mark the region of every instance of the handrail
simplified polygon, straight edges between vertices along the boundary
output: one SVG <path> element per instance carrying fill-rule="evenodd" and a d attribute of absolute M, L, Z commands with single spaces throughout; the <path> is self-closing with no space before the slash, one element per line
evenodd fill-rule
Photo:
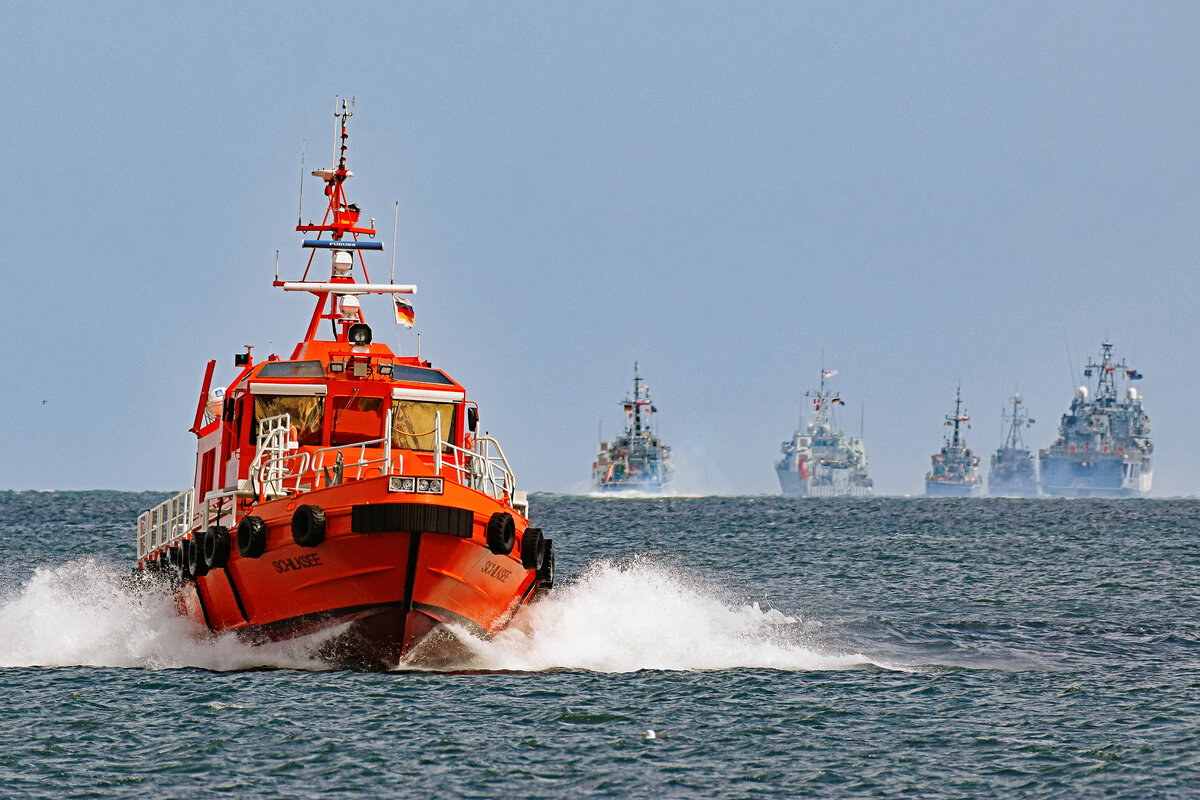
<path fill-rule="evenodd" d="M 358 448 L 359 452 L 357 460 L 343 463 L 343 469 L 358 468 L 353 479 L 360 480 L 364 471 L 373 465 L 379 465 L 380 474 L 385 476 L 391 474 L 390 456 L 386 454 L 374 459 L 366 459 L 366 450 L 370 447 L 382 447 L 385 451 L 389 449 L 385 446 L 387 437 L 383 439 L 377 439 L 346 445 L 333 446 L 313 451 L 314 456 L 312 470 L 317 477 L 321 477 L 325 468 L 325 460 L 326 454 L 333 454 Z"/>
<path fill-rule="evenodd" d="M 443 454 L 442 438 L 441 413 L 435 413 L 434 436 L 434 441 L 436 445 L 434 448 L 434 475 L 440 476 L 443 464 L 442 452 Z"/>
<path fill-rule="evenodd" d="M 274 456 L 264 459 L 253 476 L 264 497 L 279 497 L 289 490 L 283 482 L 294 477 L 294 483 L 290 488 L 295 491 L 299 491 L 302 479 L 309 469 L 312 455 L 306 451 L 278 456 Z M 294 469 L 290 464 L 294 461 L 298 461 L 300 465 Z"/>
<path fill-rule="evenodd" d="M 296 455 L 289 452 L 298 448 L 298 443 L 292 441 L 290 435 L 291 427 L 290 414 L 284 413 L 259 420 L 256 452 L 249 469 L 250 477 L 259 484 L 254 487 L 256 494 L 260 494 L 264 497 L 277 497 L 284 494 L 283 480 L 291 475 L 285 465 L 289 455 Z"/>
<path fill-rule="evenodd" d="M 451 463 L 450 467 L 455 471 L 459 478 L 460 483 L 497 499 L 512 498 L 515 494 L 515 477 L 499 444 L 493 437 L 485 435 L 475 439 L 471 449 L 462 448 L 449 442 L 441 443 L 459 458 L 455 460 L 466 463 Z"/>
<path fill-rule="evenodd" d="M 140 515 L 137 521 L 137 557 L 140 562 L 150 554 L 173 544 L 183 538 L 190 530 L 192 521 L 194 500 L 194 489 L 187 489 Z"/>
<path fill-rule="evenodd" d="M 313 459 L 312 468 L 318 479 L 323 475 L 325 455 L 329 453 L 336 453 L 354 448 L 359 448 L 358 460 L 343 464 L 343 469 L 358 467 L 354 480 L 361 480 L 364 470 L 378 463 L 381 476 L 391 475 L 392 471 L 402 469 L 402 454 L 400 464 L 393 465 L 391 447 L 392 411 L 390 407 L 385 416 L 383 437 L 351 444 L 332 446 L 312 451 Z M 373 447 L 381 447 L 383 452 L 381 457 L 373 459 L 366 459 L 366 449 Z"/>

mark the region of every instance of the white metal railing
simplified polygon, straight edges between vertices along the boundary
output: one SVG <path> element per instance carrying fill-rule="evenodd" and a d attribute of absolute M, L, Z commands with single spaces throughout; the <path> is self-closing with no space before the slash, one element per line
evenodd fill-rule
<path fill-rule="evenodd" d="M 169 499 L 139 516 L 137 522 L 137 557 L 140 562 L 150 554 L 183 538 L 191 528 L 194 502 L 194 489 L 189 489 Z"/>
<path fill-rule="evenodd" d="M 185 538 L 191 531 L 204 529 L 232 513 L 238 497 L 260 496 L 264 498 L 279 497 L 289 492 L 317 488 L 325 479 L 326 460 L 331 456 L 357 451 L 356 459 L 342 462 L 342 471 L 355 470 L 353 480 L 360 480 L 368 469 L 377 468 L 382 477 L 403 472 L 403 453 L 392 454 L 392 411 L 388 410 L 383 438 L 303 452 L 291 437 L 290 415 L 286 413 L 260 420 L 256 453 L 250 467 L 251 481 L 242 481 L 242 486 L 210 492 L 197 504 L 193 488 L 182 492 L 139 516 L 137 522 L 137 553 L 140 560 Z M 434 448 L 434 473 L 439 476 L 446 467 L 453 471 L 461 484 L 497 499 L 516 499 L 515 477 L 498 442 L 489 435 L 478 436 L 468 450 L 442 439 L 441 414 L 435 416 L 434 441 L 441 444 Z M 379 457 L 369 459 L 367 450 L 377 448 L 383 451 Z"/>
<path fill-rule="evenodd" d="M 515 494 L 515 477 L 497 441 L 492 437 L 485 435 L 475 439 L 471 449 L 465 449 L 448 442 L 442 442 L 443 446 L 456 456 L 455 461 L 449 465 L 458 475 L 460 483 L 497 499 L 512 498 Z M 440 471 L 441 461 L 439 448 L 436 463 Z"/>
<path fill-rule="evenodd" d="M 299 491 L 302 487 L 302 481 L 308 472 L 312 457 L 307 450 L 280 455 L 264 455 L 256 467 L 252 461 L 252 486 L 255 496 L 261 495 L 264 499 L 279 497 L 289 491 Z M 292 482 L 290 486 L 285 483 L 290 479 Z"/>
<path fill-rule="evenodd" d="M 237 498 L 248 495 L 236 487 L 227 489 L 209 491 L 200 502 L 196 503 L 191 528 L 195 530 L 202 531 L 213 525 L 220 524 L 231 525 L 232 519 L 225 519 L 233 515 Z"/>
<path fill-rule="evenodd" d="M 314 451 L 312 471 L 319 478 L 323 479 L 324 472 L 327 468 L 325 462 L 327 456 L 334 456 L 336 466 L 336 455 L 343 454 L 343 462 L 341 466 L 343 477 L 351 469 L 356 470 L 353 479 L 358 480 L 362 479 L 364 472 L 375 466 L 382 477 L 402 468 L 402 456 L 397 454 L 397 463 L 393 465 L 390 450 L 390 436 L 380 439 L 370 440 L 350 445 L 334 446 Z M 367 448 L 383 448 L 383 454 L 376 458 L 367 458 Z M 345 460 L 344 454 L 352 452 L 358 450 L 356 459 L 352 461 Z"/>
<path fill-rule="evenodd" d="M 341 465 L 342 475 L 346 475 L 346 470 L 355 469 L 354 480 L 362 479 L 364 472 L 373 467 L 377 468 L 381 476 L 387 476 L 402 469 L 402 454 L 398 454 L 396 464 L 392 460 L 392 411 L 390 407 L 384 417 L 384 437 L 346 445 L 331 446 L 313 451 L 312 469 L 316 476 L 313 483 L 314 487 L 319 479 L 323 478 L 326 467 L 325 462 L 327 455 L 343 455 L 343 461 Z M 367 451 L 378 447 L 382 452 L 378 458 L 367 458 Z M 346 461 L 344 456 L 357 449 L 358 453 L 354 461 Z"/>
<path fill-rule="evenodd" d="M 297 454 L 298 442 L 292 441 L 290 414 L 284 413 L 259 420 L 258 425 L 256 452 L 250 466 L 250 474 L 257 485 L 252 488 L 265 497 L 277 497 L 284 494 L 283 481 L 292 474 L 288 464 L 293 456 L 308 454 Z M 303 472 L 303 459 L 301 457 L 302 469 L 296 472 Z"/>
<path fill-rule="evenodd" d="M 331 446 L 310 451 L 299 449 L 299 445 L 290 436 L 290 418 L 287 413 L 260 421 L 258 445 L 250 469 L 253 493 L 264 498 L 278 497 L 287 493 L 314 489 L 330 482 L 325 470 L 337 462 L 326 464 L 339 455 L 344 458 L 341 465 L 342 475 L 347 470 L 355 470 L 353 478 L 358 481 L 372 467 L 376 468 L 381 476 L 386 476 L 401 468 L 403 462 L 393 463 L 391 436 L 392 412 L 390 408 L 384 418 L 385 436 L 378 438 L 346 445 Z M 382 451 L 380 457 L 368 458 L 367 449 L 378 449 Z M 345 455 L 355 454 L 353 460 L 346 460 Z"/>

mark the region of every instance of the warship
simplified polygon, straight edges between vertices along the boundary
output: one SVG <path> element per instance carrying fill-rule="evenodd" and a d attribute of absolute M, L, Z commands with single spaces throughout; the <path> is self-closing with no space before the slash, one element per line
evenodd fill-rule
<path fill-rule="evenodd" d="M 593 488 L 602 491 L 631 490 L 652 492 L 662 490 L 673 478 L 673 470 L 670 448 L 662 443 L 651 428 L 649 418 L 658 411 L 651 400 L 649 389 L 640 379 L 637 362 L 635 362 L 633 395 L 625 398 L 621 403 L 629 421 L 623 432 L 611 442 L 601 441 L 598 457 L 592 466 Z"/>
<path fill-rule="evenodd" d="M 828 390 L 825 381 L 836 374 L 836 370 L 822 370 L 819 390 L 805 393 L 812 401 L 814 418 L 807 426 L 797 427 L 790 440 L 782 442 L 780 458 L 775 462 L 783 497 L 825 497 L 868 496 L 873 494 L 873 481 L 868 475 L 864 444 L 861 437 L 847 437 L 833 420 L 833 405 L 845 405 L 839 395 Z"/>
<path fill-rule="evenodd" d="M 1068 411 L 1062 416 L 1058 438 L 1047 448 L 1039 451 L 1042 493 L 1057 497 L 1139 497 L 1149 494 L 1153 475 L 1151 457 L 1153 447 L 1149 437 L 1149 417 L 1144 413 L 1141 397 L 1136 388 L 1128 386 L 1123 394 L 1118 391 L 1118 378 L 1128 382 L 1140 380 L 1142 375 L 1122 362 L 1113 363 L 1111 342 L 1101 343 L 1102 352 L 1099 364 L 1089 361 L 1084 370 L 1084 376 L 1095 380 L 1094 397 L 1087 385 L 1079 387 Z"/>
<path fill-rule="evenodd" d="M 1014 394 L 1011 399 L 1012 405 L 1011 417 L 1006 410 L 1002 414 L 1002 424 L 1008 429 L 1005 440 L 992 456 L 988 482 L 988 493 L 993 496 L 1006 497 L 1036 497 L 1038 493 L 1036 462 L 1032 452 L 1024 447 L 1020 428 L 1032 426 L 1036 421 L 1030 418 L 1022 406 L 1022 400 L 1019 394 Z"/>
<path fill-rule="evenodd" d="M 952 432 L 947 434 L 945 443 L 939 452 L 931 455 L 932 467 L 925 480 L 925 495 L 931 497 L 969 497 L 981 495 L 983 487 L 978 472 L 979 459 L 967 446 L 960 427 L 969 420 L 961 401 L 961 388 L 956 393 L 955 414 L 946 417 L 945 425 L 952 428 Z"/>

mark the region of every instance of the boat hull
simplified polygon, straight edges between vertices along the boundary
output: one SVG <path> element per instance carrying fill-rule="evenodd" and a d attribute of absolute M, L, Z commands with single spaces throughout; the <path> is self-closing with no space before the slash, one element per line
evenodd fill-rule
<path fill-rule="evenodd" d="M 987 494 L 994 497 L 1030 498 L 1039 496 L 1039 491 L 1035 459 L 1031 452 L 1025 449 L 1001 447 L 992 456 L 987 486 Z"/>
<path fill-rule="evenodd" d="M 668 483 L 653 481 L 618 481 L 599 481 L 593 487 L 599 492 L 613 492 L 630 491 L 652 493 L 664 492 L 668 487 Z"/>
<path fill-rule="evenodd" d="M 780 483 L 782 496 L 790 498 L 812 497 L 817 498 L 850 497 L 868 497 L 874 495 L 873 485 L 864 485 L 854 482 L 849 476 L 849 470 L 840 470 L 835 472 L 846 474 L 844 479 L 835 478 L 831 482 L 823 483 L 815 481 L 810 477 L 803 477 L 800 471 L 777 465 L 776 471 Z"/>
<path fill-rule="evenodd" d="M 1151 487 L 1153 474 L 1147 459 L 1130 459 L 1121 454 L 1086 452 L 1077 451 L 1062 453 L 1043 451 L 1040 455 L 1041 489 L 1047 495 L 1054 497 L 1083 497 L 1126 498 L 1148 496 Z"/>
<path fill-rule="evenodd" d="M 487 528 L 491 515 L 507 513 L 505 506 L 489 497 L 447 481 L 445 496 L 389 495 L 386 477 L 314 491 L 303 496 L 304 504 L 321 508 L 325 516 L 325 536 L 315 547 L 304 547 L 294 541 L 291 522 L 301 507 L 295 499 L 283 498 L 258 505 L 248 511 L 265 522 L 267 547 L 259 557 L 243 556 L 233 547 L 226 564 L 184 583 L 182 597 L 187 613 L 216 631 L 232 630 L 252 641 L 273 641 L 329 633 L 315 655 L 334 665 L 352 668 L 389 668 L 412 656 L 435 629 L 452 624 L 477 636 L 486 636 L 506 626 L 521 605 L 531 600 L 539 586 L 537 570 L 524 568 L 518 548 L 500 555 L 487 547 Z M 516 517 L 518 543 L 525 523 Z"/>
<path fill-rule="evenodd" d="M 982 493 L 982 485 L 977 482 L 943 481 L 927 481 L 925 487 L 925 496 L 930 497 L 979 497 Z"/>
<path fill-rule="evenodd" d="M 1037 482 L 1032 480 L 1009 480 L 989 478 L 987 495 L 994 497 L 1025 498 L 1035 498 L 1039 496 L 1039 490 Z"/>

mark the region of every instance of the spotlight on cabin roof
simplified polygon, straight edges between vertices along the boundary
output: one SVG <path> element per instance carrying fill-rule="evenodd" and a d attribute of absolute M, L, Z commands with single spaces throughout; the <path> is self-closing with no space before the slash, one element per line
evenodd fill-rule
<path fill-rule="evenodd" d="M 351 325 L 346 336 L 352 345 L 369 345 L 372 340 L 372 333 L 370 327 L 364 323 L 356 323 Z"/>

